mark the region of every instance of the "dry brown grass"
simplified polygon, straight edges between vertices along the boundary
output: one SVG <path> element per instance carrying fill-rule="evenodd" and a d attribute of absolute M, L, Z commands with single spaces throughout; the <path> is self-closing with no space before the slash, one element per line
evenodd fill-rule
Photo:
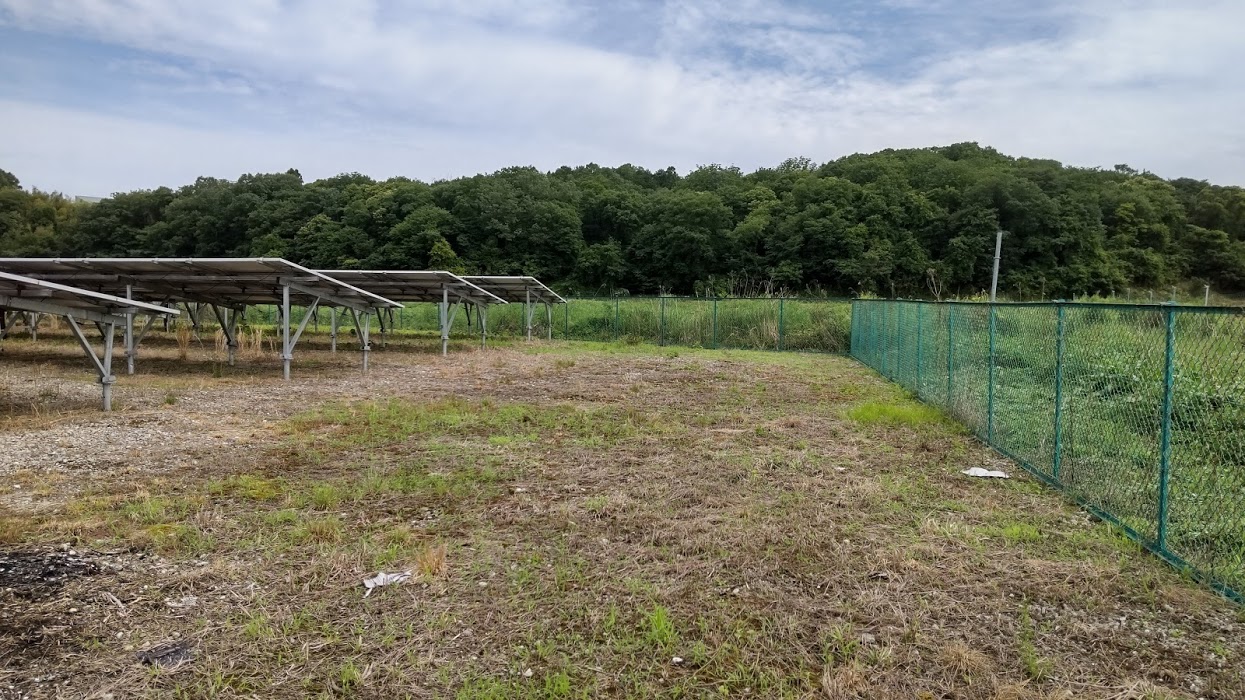
<path fill-rule="evenodd" d="M 180 323 L 176 326 L 175 335 L 178 351 L 178 359 L 183 360 L 188 359 L 190 347 L 194 337 L 194 333 L 192 329 L 188 324 Z"/>
<path fill-rule="evenodd" d="M 448 571 L 447 548 L 443 542 L 433 545 L 425 545 L 416 556 L 415 568 L 420 575 L 430 578 L 435 578 L 443 575 Z"/>
<path fill-rule="evenodd" d="M 463 352 L 448 359 L 401 351 L 401 337 L 373 356 L 373 374 L 360 378 L 354 353 L 299 352 L 293 383 L 280 382 L 271 357 L 254 358 L 214 379 L 175 364 L 177 346 L 167 338 L 144 351 L 152 373 L 123 378 L 117 391 L 126 408 L 106 418 L 92 411 L 68 414 L 50 429 L 26 421 L 0 422 L 1 451 L 21 463 L 21 446 L 73 436 L 57 453 L 85 463 L 21 465 L 21 497 L 0 488 L 0 522 L 24 548 L 45 551 L 69 542 L 104 565 L 97 575 L 70 580 L 54 596 L 33 601 L 0 597 L 1 633 L 28 651 L 0 658 L 0 684 L 52 696 L 31 679 L 54 677 L 68 697 L 104 690 L 116 697 L 272 697 L 561 698 L 565 697 L 948 698 L 1011 700 L 1184 698 L 1239 699 L 1245 626 L 1237 611 L 1119 539 L 1021 474 L 1009 482 L 970 481 L 957 471 L 996 458 L 943 424 L 867 426 L 845 417 L 857 402 L 904 402 L 894 389 L 842 358 L 651 351 Z M 175 639 L 192 639 L 196 657 L 173 671 L 152 672 L 133 663 L 135 650 Z M 83 371 L 68 347 L 31 357 L 54 364 L 38 381 L 69 382 Z M 410 568 L 418 576 L 362 599 L 364 577 Z M 1033 523 L 1043 538 L 1010 540 L 1003 535 L 1013 523 Z M 91 436 L 104 442 L 90 451 L 72 450 Z M 17 473 L 0 464 L 0 486 Z M 190 347 L 191 366 L 206 352 Z"/>

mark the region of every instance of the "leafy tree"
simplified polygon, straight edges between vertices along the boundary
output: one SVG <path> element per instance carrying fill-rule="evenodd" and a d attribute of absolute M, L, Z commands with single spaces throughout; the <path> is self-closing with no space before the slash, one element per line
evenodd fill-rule
<path fill-rule="evenodd" d="M 742 287 L 823 293 L 930 294 L 931 280 L 942 295 L 970 294 L 988 287 L 996 231 L 1006 231 L 1001 280 L 1004 293 L 1049 297 L 1164 285 L 1195 279 L 1227 292 L 1245 289 L 1245 189 L 1187 179 L 1165 180 L 1122 164 L 1110 169 L 1072 168 L 1052 160 L 1008 156 L 975 143 L 850 155 L 821 165 L 800 157 L 747 174 L 731 166 L 705 165 L 681 177 L 673 168 L 653 170 L 634 165 L 561 167 L 549 174 L 526 166 L 430 184 L 396 176 L 382 182 L 354 172 L 306 183 L 298 171 L 245 174 L 234 181 L 203 177 L 186 186 L 118 193 L 94 205 L 76 204 L 58 194 L 22 189 L 16 175 L 0 169 L 0 255 L 154 256 L 281 256 L 312 267 L 446 268 L 496 274 L 531 273 L 554 285 L 597 293 L 616 291 L 722 294 Z"/>

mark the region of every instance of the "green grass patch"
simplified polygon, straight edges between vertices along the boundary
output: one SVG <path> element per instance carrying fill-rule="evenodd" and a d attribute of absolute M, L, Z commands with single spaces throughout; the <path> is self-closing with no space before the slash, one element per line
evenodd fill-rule
<path fill-rule="evenodd" d="M 248 474 L 230 476 L 223 480 L 211 482 L 208 487 L 209 494 L 215 497 L 228 496 L 257 501 L 274 501 L 281 497 L 285 486 L 278 480 L 264 478 Z"/>
<path fill-rule="evenodd" d="M 911 401 L 902 402 L 868 402 L 857 405 L 847 411 L 847 417 L 864 425 L 878 425 L 916 427 L 948 424 L 947 420 L 943 413 L 934 407 Z"/>

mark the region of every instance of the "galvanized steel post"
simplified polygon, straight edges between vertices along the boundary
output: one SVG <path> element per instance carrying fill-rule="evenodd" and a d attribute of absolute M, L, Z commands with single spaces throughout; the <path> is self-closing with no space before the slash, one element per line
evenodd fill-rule
<path fill-rule="evenodd" d="M 948 303 L 947 310 L 947 388 L 946 406 L 949 413 L 954 413 L 953 394 L 953 372 L 954 320 L 954 312 L 955 306 Z"/>
<path fill-rule="evenodd" d="M 282 315 L 281 322 L 282 342 L 283 378 L 288 381 L 290 377 L 291 350 L 290 343 L 290 287 L 287 285 L 282 285 Z"/>
<path fill-rule="evenodd" d="M 712 313 L 712 339 L 711 341 L 713 349 L 717 349 L 718 345 L 717 339 L 718 307 L 718 300 L 715 296 L 713 300 Z"/>
<path fill-rule="evenodd" d="M 659 346 L 665 346 L 665 325 L 666 321 L 665 314 L 665 296 L 660 296 L 660 329 Z"/>
<path fill-rule="evenodd" d="M 987 391 L 988 395 L 987 410 L 987 444 L 994 444 L 995 392 L 996 364 L 996 304 L 992 301 L 989 306 L 989 329 L 988 384 Z"/>
<path fill-rule="evenodd" d="M 778 327 L 777 350 L 781 352 L 784 348 L 783 346 L 784 324 L 784 299 L 780 297 L 779 299 L 778 316 Z"/>
<path fill-rule="evenodd" d="M 439 316 L 442 347 L 442 353 L 443 357 L 448 355 L 449 323 L 449 311 L 448 290 L 443 284 L 442 289 L 442 300 L 439 306 Z M 530 339 L 530 326 L 529 328 L 529 341 Z"/>
<path fill-rule="evenodd" d="M 366 309 L 363 315 L 361 332 L 362 368 L 363 372 L 367 373 L 369 366 L 370 340 L 369 327 L 370 329 L 370 314 Z"/>
<path fill-rule="evenodd" d="M 330 307 L 330 348 L 332 353 L 337 353 L 337 348 L 338 328 L 337 311 L 336 307 Z"/>
<path fill-rule="evenodd" d="M 1059 482 L 1062 463 L 1062 427 L 1063 381 L 1065 338 L 1065 308 L 1061 301 L 1057 306 L 1055 388 L 1053 466 L 1052 477 Z"/>
<path fill-rule="evenodd" d="M 1168 497 L 1171 463 L 1171 449 L 1175 351 L 1175 309 L 1170 306 L 1165 309 L 1166 331 L 1166 346 L 1164 370 L 1164 386 L 1161 423 L 1157 545 L 1160 551 L 1166 551 L 1166 544 L 1168 520 Z"/>
<path fill-rule="evenodd" d="M 916 393 L 919 399 L 922 395 L 923 383 L 922 377 L 923 329 L 923 302 L 916 302 L 917 307 L 916 338 L 916 368 L 915 373 Z"/>
<path fill-rule="evenodd" d="M 524 308 L 526 327 L 526 340 L 530 342 L 532 339 L 532 313 L 533 309 L 531 301 L 531 292 L 528 288 L 525 292 L 525 303 Z"/>

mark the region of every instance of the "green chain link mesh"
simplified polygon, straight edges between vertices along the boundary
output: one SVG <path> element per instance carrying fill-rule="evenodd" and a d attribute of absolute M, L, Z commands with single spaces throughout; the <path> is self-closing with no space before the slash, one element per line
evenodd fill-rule
<path fill-rule="evenodd" d="M 1120 524 L 1131 537 L 1240 602 L 1245 585 L 1245 315 L 1240 310 L 1074 303 L 1000 304 L 855 300 L 852 305 L 851 352 L 854 357 L 967 425 L 977 436 L 1105 518 Z"/>

